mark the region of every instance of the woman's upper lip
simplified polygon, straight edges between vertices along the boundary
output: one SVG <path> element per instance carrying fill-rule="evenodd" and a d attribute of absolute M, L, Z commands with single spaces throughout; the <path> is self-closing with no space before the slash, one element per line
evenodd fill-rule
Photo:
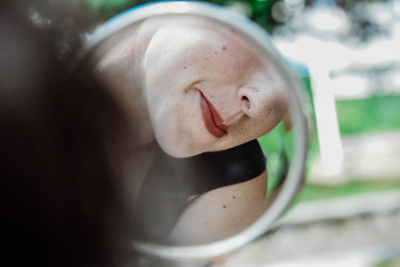
<path fill-rule="evenodd" d="M 224 124 L 223 120 L 221 116 L 218 111 L 212 104 L 204 95 L 200 90 L 201 98 L 201 108 L 203 120 L 205 124 L 206 129 L 213 135 L 218 138 L 222 137 L 223 136 L 228 133 L 228 126 Z"/>

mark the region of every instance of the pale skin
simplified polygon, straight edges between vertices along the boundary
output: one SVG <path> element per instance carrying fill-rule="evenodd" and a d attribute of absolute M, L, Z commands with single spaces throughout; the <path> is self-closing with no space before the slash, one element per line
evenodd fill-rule
<path fill-rule="evenodd" d="M 104 83 L 118 104 L 125 118 L 123 127 L 108 137 L 109 153 L 113 168 L 121 179 L 119 187 L 127 206 L 133 206 L 144 176 L 153 161 L 155 146 L 159 145 L 165 152 L 175 157 L 187 157 L 210 151 L 217 151 L 227 149 L 264 135 L 274 128 L 287 112 L 286 98 L 283 92 L 283 84 L 273 67 L 268 65 L 247 43 L 229 30 L 221 29 L 212 23 L 200 19 L 170 18 L 148 20 L 142 23 L 132 26 L 102 43 L 94 52 L 92 57 L 97 77 Z M 169 238 L 176 243 L 193 244 L 213 241 L 228 237 L 242 230 L 262 214 L 266 206 L 266 188 L 267 174 L 265 170 L 261 175 L 245 182 L 217 189 L 188 200 L 189 204 L 178 220 Z M 201 101 L 203 95 L 218 111 L 224 124 L 228 130 L 223 136 L 216 137 L 208 129 L 202 116 Z"/>
<path fill-rule="evenodd" d="M 213 190 L 193 199 L 183 213 L 171 234 L 170 238 L 174 243 L 191 244 L 200 244 L 227 238 L 243 230 L 247 227 L 264 212 L 267 204 L 265 199 L 266 191 L 267 174 L 266 171 L 256 177 L 246 182 L 223 187 Z"/>

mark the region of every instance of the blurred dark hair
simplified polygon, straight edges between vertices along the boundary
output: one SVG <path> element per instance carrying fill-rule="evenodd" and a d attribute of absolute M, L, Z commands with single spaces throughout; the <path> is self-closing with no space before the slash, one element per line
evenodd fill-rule
<path fill-rule="evenodd" d="M 117 113 L 110 98 L 104 90 L 90 78 L 90 73 L 81 68 L 79 74 L 68 71 L 70 64 L 69 60 L 60 60 L 60 51 L 54 42 L 59 37 L 57 31 L 44 31 L 36 27 L 28 17 L 25 9 L 10 1 L 2 1 L 0 5 L 0 142 L 1 181 L 0 183 L 1 239 L 3 246 L 1 261 L 1 266 L 113 266 L 112 249 L 112 229 L 116 222 L 111 222 L 110 217 L 118 221 L 118 202 L 114 193 L 112 180 L 102 137 L 104 127 L 111 127 Z M 75 35 L 75 42 L 80 38 Z"/>

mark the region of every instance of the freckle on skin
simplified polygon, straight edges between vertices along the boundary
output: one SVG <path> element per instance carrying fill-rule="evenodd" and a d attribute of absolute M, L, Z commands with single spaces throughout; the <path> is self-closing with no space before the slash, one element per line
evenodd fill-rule
<path fill-rule="evenodd" d="M 235 197 L 237 196 L 232 196 L 233 199 L 237 198 Z"/>
<path fill-rule="evenodd" d="M 225 205 L 223 205 L 223 208 L 227 208 L 227 206 Z"/>
<path fill-rule="evenodd" d="M 187 67 L 188 66 L 183 66 L 183 69 L 186 69 Z"/>
<path fill-rule="evenodd" d="M 222 47 L 222 50 L 226 50 L 227 48 L 226 44 L 225 46 L 224 44 Z"/>

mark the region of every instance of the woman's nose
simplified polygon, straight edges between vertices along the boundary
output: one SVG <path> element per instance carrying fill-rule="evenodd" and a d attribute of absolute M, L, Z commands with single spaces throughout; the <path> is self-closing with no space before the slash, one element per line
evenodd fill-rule
<path fill-rule="evenodd" d="M 279 90 L 268 90 L 264 88 L 259 88 L 255 86 L 245 85 L 240 87 L 238 91 L 238 95 L 242 111 L 248 116 L 252 118 L 256 118 L 260 119 L 265 118 L 272 112 L 280 111 L 278 113 L 284 112 L 287 107 L 287 103 L 286 98 L 283 93 Z"/>

